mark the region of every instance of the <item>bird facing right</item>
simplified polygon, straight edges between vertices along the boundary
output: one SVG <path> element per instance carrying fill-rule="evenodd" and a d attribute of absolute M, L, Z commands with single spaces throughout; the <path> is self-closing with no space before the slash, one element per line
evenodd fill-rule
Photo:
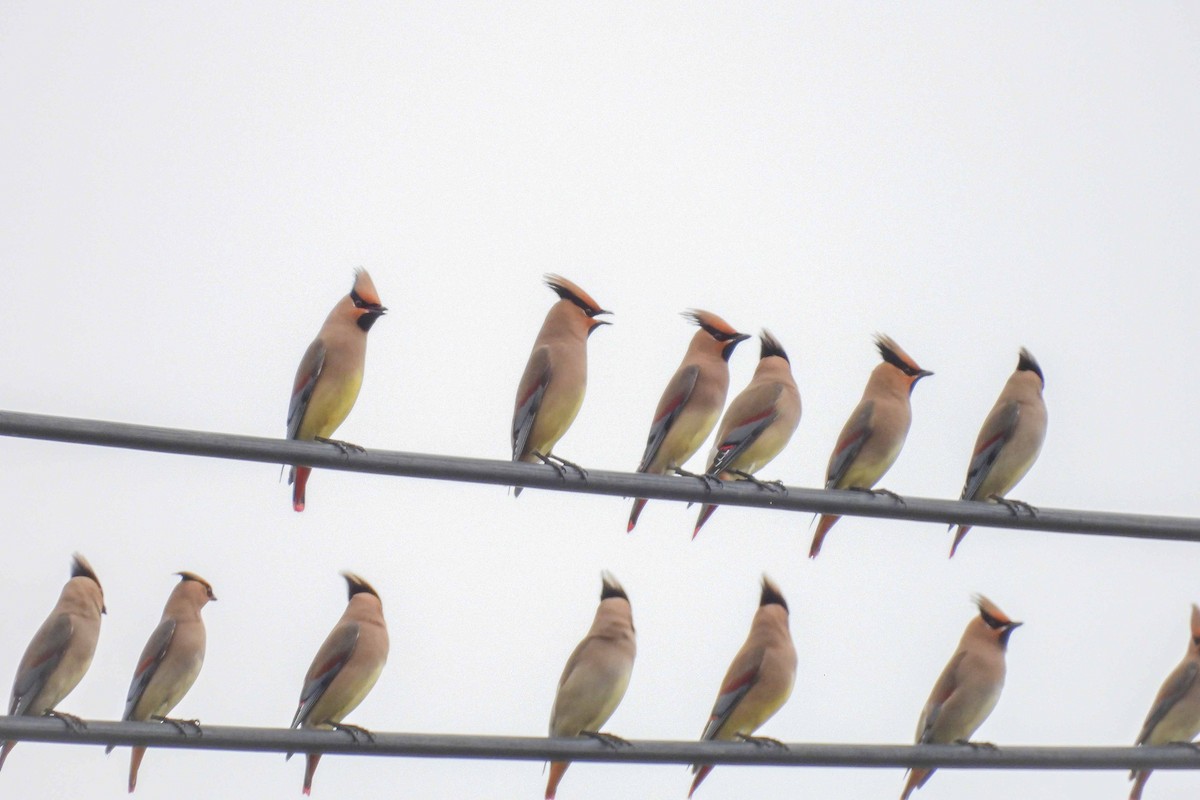
<path fill-rule="evenodd" d="M 69 715 L 55 712 L 55 708 L 78 684 L 91 664 L 98 640 L 102 614 L 106 613 L 103 591 L 92 567 L 82 555 L 75 553 L 72 562 L 71 577 L 64 586 L 55 607 L 33 637 L 20 662 L 14 682 L 8 710 L 9 715 L 54 715 L 77 726 L 80 722 Z M 10 740 L 0 745 L 0 769 L 17 741 Z"/>
<path fill-rule="evenodd" d="M 1035 462 L 1045 438 L 1047 427 L 1047 413 L 1043 397 L 1044 375 L 1038 363 L 1027 349 L 1021 347 L 1017 368 L 1008 380 L 978 435 L 961 496 L 962 500 L 977 500 L 1006 503 L 1013 511 L 1019 503 L 1004 500 L 1005 496 L 1024 476 Z M 949 554 L 952 558 L 971 526 L 959 525 Z"/>
<path fill-rule="evenodd" d="M 828 465 L 825 488 L 871 490 L 894 463 L 904 444 L 911 422 L 910 396 L 917 382 L 933 373 L 923 369 L 888 336 L 878 335 L 875 342 L 882 360 L 873 370 L 859 403 L 842 429 Z M 809 557 L 814 558 L 819 554 L 824 538 L 840 518 L 836 515 L 821 515 L 810 549 Z"/>
<path fill-rule="evenodd" d="M 968 623 L 954 654 L 938 679 L 920 715 L 915 738 L 916 744 L 968 744 L 971 736 L 993 710 L 1000 696 L 1006 673 L 1005 655 L 1010 634 L 1023 623 L 1013 621 L 986 597 L 979 595 L 974 598 L 980 613 Z M 907 800 L 913 791 L 925 784 L 935 770 L 928 768 L 913 768 L 910 772 L 900 800 Z"/>
<path fill-rule="evenodd" d="M 342 572 L 348 587 L 348 606 L 318 651 L 306 675 L 297 710 L 290 727 L 317 728 L 345 730 L 356 736 L 365 732 L 356 726 L 342 724 L 342 719 L 359 705 L 378 680 L 388 656 L 389 640 L 380 599 L 375 589 L 362 578 L 350 572 Z M 312 782 L 321 754 L 309 753 L 307 759 L 303 788 L 304 795 L 310 795 Z"/>
<path fill-rule="evenodd" d="M 1193 604 L 1191 618 L 1189 643 L 1183 659 L 1163 683 L 1153 703 L 1136 741 L 1136 745 L 1159 745 L 1171 743 L 1189 743 L 1200 731 L 1200 683 L 1196 680 L 1200 671 L 1200 608 Z M 1131 771 L 1130 778 L 1134 781 L 1129 800 L 1139 800 L 1152 770 Z"/>

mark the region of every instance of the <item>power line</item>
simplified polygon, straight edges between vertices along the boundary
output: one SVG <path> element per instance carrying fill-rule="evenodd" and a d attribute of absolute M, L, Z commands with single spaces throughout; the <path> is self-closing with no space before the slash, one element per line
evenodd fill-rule
<path fill-rule="evenodd" d="M 373 740 L 339 731 L 206 725 L 197 730 L 183 722 L 180 729 L 168 723 L 87 721 L 84 729 L 76 731 L 60 720 L 46 717 L 0 716 L 0 739 L 87 745 L 137 745 L 181 749 L 287 753 L 322 752 L 327 754 L 538 761 L 561 760 L 619 763 L 749 765 L 900 768 L 910 767 L 1079 770 L 1200 769 L 1200 753 L 1189 747 L 1076 747 L 925 745 L 820 744 L 807 743 L 763 744 L 741 742 L 632 740 L 613 746 L 588 737 L 560 738 L 373 732 Z"/>
<path fill-rule="evenodd" d="M 568 467 L 561 473 L 546 465 L 382 450 L 346 451 L 329 444 L 177 429 L 7 411 L 0 411 L 0 435 L 160 452 L 282 464 L 300 464 L 346 471 L 533 488 L 591 494 L 769 508 L 794 511 L 904 520 L 1137 538 L 1200 542 L 1200 519 L 1154 515 L 1040 508 L 1035 513 L 1015 512 L 994 503 L 907 497 L 900 500 L 884 495 L 865 492 L 787 487 L 783 490 L 764 489 L 747 481 L 707 482 L 694 478 L 587 469 L 586 479 Z"/>

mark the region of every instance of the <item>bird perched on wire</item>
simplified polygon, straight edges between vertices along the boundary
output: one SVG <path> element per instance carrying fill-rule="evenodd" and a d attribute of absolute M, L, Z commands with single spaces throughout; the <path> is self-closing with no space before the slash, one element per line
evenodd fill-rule
<path fill-rule="evenodd" d="M 287 438 L 296 440 L 329 442 L 345 450 L 356 446 L 328 439 L 348 415 L 356 400 L 363 380 L 367 334 L 374 324 L 387 310 L 382 304 L 371 278 L 365 269 L 358 269 L 350 293 L 336 304 L 302 358 L 295 376 L 287 418 Z M 304 511 L 306 486 L 312 467 L 297 465 L 292 467 L 288 482 L 293 484 L 293 507 L 296 512 Z"/>
<path fill-rule="evenodd" d="M 211 585 L 196 574 L 187 571 L 177 573 L 181 579 L 168 597 L 160 622 L 151 635 L 140 656 L 128 691 L 123 721 L 157 720 L 174 724 L 183 732 L 185 722 L 166 717 L 192 686 L 200 671 L 205 655 L 206 635 L 201 609 L 210 601 L 216 601 Z M 133 746 L 131 754 L 128 789 L 132 793 L 136 787 L 139 767 L 146 751 L 145 746 Z M 113 751 L 114 745 L 106 747 L 106 753 Z M 186 721 L 192 725 L 199 729 L 196 721 Z"/>
<path fill-rule="evenodd" d="M 306 675 L 297 710 L 290 727 L 317 728 L 345 730 L 357 739 L 362 735 L 369 739 L 372 735 L 363 728 L 342 723 L 343 718 L 357 707 L 374 686 L 385 664 L 389 648 L 389 640 L 380 599 L 374 588 L 362 578 L 350 572 L 342 572 L 348 587 L 349 602 L 343 614 L 318 651 Z M 312 782 L 321 754 L 309 753 L 307 759 L 303 788 L 304 795 L 310 794 Z"/>
<path fill-rule="evenodd" d="M 619 739 L 599 731 L 623 698 L 630 679 L 636 653 L 636 638 L 628 596 L 622 586 L 608 571 L 602 573 L 601 598 L 590 630 L 570 655 L 560 678 L 549 724 L 549 737 L 589 735 L 611 743 Z M 545 798 L 553 800 L 569 762 L 551 762 Z"/>
<path fill-rule="evenodd" d="M 587 339 L 600 326 L 612 323 L 594 318 L 600 314 L 611 314 L 574 283 L 559 275 L 545 275 L 545 282 L 560 298 L 550 309 L 538 334 L 517 390 L 512 425 L 512 457 L 515 462 L 544 463 L 564 474 L 564 466 L 570 466 L 582 476 L 586 474 L 579 466 L 551 454 L 553 448 L 571 425 L 582 405 L 587 383 Z M 521 487 L 514 487 L 514 495 L 521 494 Z"/>
<path fill-rule="evenodd" d="M 753 618 L 747 639 L 730 665 L 702 736 L 703 740 L 741 740 L 764 744 L 779 744 L 773 740 L 756 738 L 751 735 L 782 707 L 791 694 L 796 674 L 797 658 L 789 628 L 789 609 L 780 588 L 764 574 L 759 607 Z M 689 799 L 712 769 L 712 765 L 697 764 L 693 766 L 694 779 L 688 794 Z"/>
<path fill-rule="evenodd" d="M 1196 680 L 1200 672 L 1200 608 L 1193 604 L 1191 617 L 1189 642 L 1183 659 L 1163 683 L 1153 703 L 1135 744 L 1152 746 L 1176 743 L 1190 743 L 1200 731 L 1200 681 Z M 1129 800 L 1139 800 L 1152 770 L 1133 770 L 1129 776 L 1134 782 Z"/>
<path fill-rule="evenodd" d="M 1043 397 L 1044 375 L 1038 363 L 1027 349 L 1021 347 L 1017 367 L 1006 383 L 995 405 L 987 417 L 977 438 L 961 497 L 965 500 L 983 500 L 1002 503 L 1015 513 L 1019 506 L 1033 511 L 1025 502 L 1005 500 L 1005 495 L 1022 479 L 1036 460 L 1045 438 L 1047 426 L 1047 413 Z M 971 526 L 959 524 L 950 553 L 951 558 Z"/>
<path fill-rule="evenodd" d="M 780 342 L 765 329 L 760 335 L 761 345 L 760 360 L 748 385 L 730 404 L 720 423 L 706 473 L 710 479 L 722 480 L 737 477 L 749 480 L 764 488 L 771 486 L 754 478 L 754 474 L 782 451 L 798 426 L 801 415 L 801 400 L 790 366 L 790 361 Z M 703 504 L 693 532 L 693 538 L 716 509 L 715 504 Z"/>
<path fill-rule="evenodd" d="M 8 710 L 9 716 L 56 716 L 73 728 L 83 728 L 83 722 L 72 715 L 55 711 L 55 707 L 77 686 L 91 664 L 97 643 L 102 615 L 106 613 L 103 591 L 94 570 L 83 556 L 77 553 L 73 557 L 70 575 L 53 610 L 35 634 L 20 662 L 14 682 Z M 0 745 L 0 769 L 17 741 L 9 740 Z"/>
<path fill-rule="evenodd" d="M 645 451 L 637 469 L 639 473 L 664 474 L 673 471 L 683 474 L 682 467 L 702 445 L 716 424 L 726 399 L 729 382 L 728 362 L 736 346 L 751 335 L 738 332 L 716 314 L 701 310 L 690 310 L 683 315 L 701 328 L 693 336 L 681 364 L 668 384 L 656 408 Z M 634 500 L 626 531 L 632 531 L 647 500 L 639 498 Z"/>
<path fill-rule="evenodd" d="M 923 369 L 889 337 L 877 334 L 875 341 L 882 360 L 872 371 L 861 399 L 842 429 L 828 464 L 825 489 L 871 490 L 893 464 L 901 451 L 911 424 L 910 396 L 917 381 L 934 373 Z M 821 516 L 808 555 L 813 559 L 819 554 L 824 538 L 841 517 L 826 513 Z"/>
<path fill-rule="evenodd" d="M 969 622 L 954 654 L 938 679 L 920 715 L 915 738 L 917 744 L 970 744 L 969 739 L 995 707 L 1004 684 L 1006 669 L 1005 655 L 1010 634 L 1023 623 L 1013 621 L 988 599 L 980 595 L 975 598 L 980 613 Z M 935 770 L 929 768 L 910 769 L 901 800 L 906 800 L 918 788 L 926 783 Z"/>

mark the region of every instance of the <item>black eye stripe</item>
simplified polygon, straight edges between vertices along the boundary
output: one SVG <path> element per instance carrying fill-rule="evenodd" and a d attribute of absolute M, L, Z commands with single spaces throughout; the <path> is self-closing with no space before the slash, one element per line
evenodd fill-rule
<path fill-rule="evenodd" d="M 1005 624 L 996 618 L 985 612 L 981 612 L 981 617 L 988 626 L 993 629 L 1000 629 L 1006 626 Z"/>
<path fill-rule="evenodd" d="M 356 292 L 358 291 L 352 289 L 349 295 L 354 305 L 358 308 L 363 308 L 368 305 L 364 299 Z"/>

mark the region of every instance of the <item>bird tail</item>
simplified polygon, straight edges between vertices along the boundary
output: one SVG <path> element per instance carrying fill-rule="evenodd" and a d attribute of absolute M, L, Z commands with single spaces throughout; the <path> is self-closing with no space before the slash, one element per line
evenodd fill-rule
<path fill-rule="evenodd" d="M 1143 789 L 1151 773 L 1150 769 L 1142 771 L 1131 772 L 1131 777 L 1134 781 L 1130 796 L 1130 800 L 1141 800 Z"/>
<path fill-rule="evenodd" d="M 293 493 L 293 507 L 296 512 L 302 512 L 305 507 L 305 495 L 306 485 L 311 472 L 311 467 L 301 466 L 293 467 L 289 482 L 294 484 Z"/>
<path fill-rule="evenodd" d="M 701 509 L 694 529 L 692 538 L 694 539 L 702 527 L 715 511 L 718 505 L 712 504 L 704 504 Z"/>
<path fill-rule="evenodd" d="M 957 548 L 967 533 L 971 528 L 971 526 L 960 525 L 956 531 L 954 541 L 949 556 L 952 559 L 955 554 Z"/>
<path fill-rule="evenodd" d="M 695 765 L 693 769 L 696 775 L 689 790 L 688 797 L 690 799 L 699 786 L 713 769 L 713 765 Z"/>
<path fill-rule="evenodd" d="M 840 518 L 840 516 L 832 515 L 822 515 L 819 522 L 811 544 L 809 558 L 816 558 L 820 551 L 825 537 L 827 534 Z"/>
<path fill-rule="evenodd" d="M 901 800 L 907 800 L 914 790 L 921 787 L 928 781 L 934 770 L 922 768 L 910 769 L 906 784 L 901 796 Z"/>
<path fill-rule="evenodd" d="M 634 500 L 627 527 L 627 533 L 632 532 L 644 507 L 648 501 L 642 498 L 638 498 Z"/>
<path fill-rule="evenodd" d="M 321 757 L 321 753 L 309 753 L 306 758 L 306 766 L 303 789 L 303 794 L 307 796 L 310 795 L 313 778 L 319 761 Z"/>
<path fill-rule="evenodd" d="M 11 751 L 15 746 L 17 742 L 13 740 L 3 742 L 2 747 L 0 747 L 0 769 L 2 769 L 5 761 Z"/>
<path fill-rule="evenodd" d="M 147 748 L 140 746 L 134 746 L 131 751 L 130 769 L 128 787 L 128 792 L 133 793 L 136 787 L 138 772 Z"/>
<path fill-rule="evenodd" d="M 550 767 L 550 771 L 545 794 L 545 800 L 554 800 L 557 790 L 558 785 L 562 778 L 570 762 L 551 762 Z"/>

